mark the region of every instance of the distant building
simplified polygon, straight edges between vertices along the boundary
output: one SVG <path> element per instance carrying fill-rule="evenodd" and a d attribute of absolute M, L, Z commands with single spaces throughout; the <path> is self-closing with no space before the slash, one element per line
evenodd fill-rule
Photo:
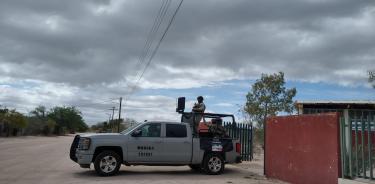
<path fill-rule="evenodd" d="M 362 161 L 363 167 L 362 171 L 359 169 L 353 171 L 357 177 L 366 176 L 366 173 L 372 172 L 373 167 L 371 164 L 371 159 L 369 163 L 365 163 L 367 158 L 374 158 L 375 152 L 371 148 L 375 143 L 374 135 L 375 131 L 375 101 L 299 101 L 296 103 L 299 114 L 312 114 L 330 112 L 340 112 L 340 126 L 339 130 L 341 151 L 343 167 L 342 174 L 351 173 L 353 168 L 358 167 L 359 161 L 358 155 L 362 155 Z M 364 159 L 365 155 L 369 155 Z"/>
<path fill-rule="evenodd" d="M 340 112 L 342 116 L 346 119 L 353 118 L 366 118 L 371 115 L 371 119 L 373 119 L 375 115 L 375 101 L 334 101 L 328 100 L 330 101 L 297 101 L 296 105 L 297 105 L 298 114 L 310 114 L 330 112 Z"/>

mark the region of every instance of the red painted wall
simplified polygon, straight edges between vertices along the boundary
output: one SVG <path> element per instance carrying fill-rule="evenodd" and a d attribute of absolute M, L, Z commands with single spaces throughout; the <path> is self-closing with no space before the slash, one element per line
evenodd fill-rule
<path fill-rule="evenodd" d="M 326 113 L 322 114 L 271 117 L 267 119 L 266 128 L 266 163 L 266 173 L 267 177 L 274 178 L 293 183 L 313 184 L 336 183 L 341 174 L 341 168 L 339 140 L 339 116 L 335 113 Z"/>

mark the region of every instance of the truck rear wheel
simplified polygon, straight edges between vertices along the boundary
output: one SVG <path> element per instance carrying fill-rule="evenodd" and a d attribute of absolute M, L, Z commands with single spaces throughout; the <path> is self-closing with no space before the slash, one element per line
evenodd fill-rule
<path fill-rule="evenodd" d="M 96 156 L 94 163 L 95 170 L 99 175 L 104 176 L 111 176 L 117 174 L 121 165 L 121 158 L 116 152 L 112 151 L 104 151 L 102 152 Z"/>
<path fill-rule="evenodd" d="M 203 165 L 204 171 L 208 174 L 213 175 L 217 175 L 222 173 L 224 169 L 224 160 L 220 154 L 212 153 L 206 155 L 203 161 Z"/>

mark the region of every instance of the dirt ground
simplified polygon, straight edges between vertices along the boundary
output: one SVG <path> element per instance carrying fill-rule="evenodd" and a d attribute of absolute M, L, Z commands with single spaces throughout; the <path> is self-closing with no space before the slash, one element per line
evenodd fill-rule
<path fill-rule="evenodd" d="M 162 184 L 175 183 L 187 183 L 191 184 L 195 183 L 210 184 L 232 183 L 235 184 L 247 183 L 245 184 L 254 183 L 264 184 L 271 183 L 282 183 L 278 181 L 267 179 L 260 174 L 263 172 L 263 162 L 258 155 L 253 162 L 246 162 L 236 165 L 226 165 L 225 171 L 222 175 L 216 176 L 205 175 L 198 172 L 192 172 L 188 166 L 181 166 L 177 167 L 173 166 L 129 166 L 131 167 L 122 166 L 119 175 L 108 177 L 98 177 L 93 169 L 83 169 L 77 164 L 69 159 L 69 148 L 74 136 L 70 136 L 48 137 L 29 137 L 7 138 L 0 138 L 0 184 L 5 184 L 9 183 L 16 184 L 40 184 L 67 183 L 71 184 L 100 183 L 109 183 L 113 184 L 122 183 L 137 183 L 141 184 L 146 183 Z"/>

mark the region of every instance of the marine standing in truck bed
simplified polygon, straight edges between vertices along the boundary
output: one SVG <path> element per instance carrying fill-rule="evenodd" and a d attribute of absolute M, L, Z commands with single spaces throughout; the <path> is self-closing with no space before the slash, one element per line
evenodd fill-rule
<path fill-rule="evenodd" d="M 198 132 L 199 124 L 202 119 L 203 115 L 203 114 L 205 111 L 206 107 L 204 103 L 203 102 L 204 98 L 202 96 L 198 96 L 197 99 L 198 103 L 195 103 L 192 109 L 192 112 L 197 113 L 199 113 L 195 115 L 195 131 Z"/>

